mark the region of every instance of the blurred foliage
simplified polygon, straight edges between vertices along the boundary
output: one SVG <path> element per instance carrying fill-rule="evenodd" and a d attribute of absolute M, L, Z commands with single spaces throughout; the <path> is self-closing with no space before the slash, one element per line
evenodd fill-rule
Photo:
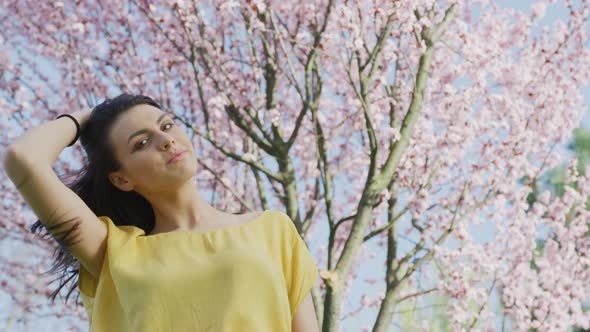
<path fill-rule="evenodd" d="M 546 173 L 540 178 L 531 183 L 531 179 L 526 177 L 522 179 L 522 184 L 530 183 L 533 190 L 529 195 L 527 199 L 529 205 L 528 210 L 530 210 L 536 201 L 539 194 L 546 190 L 550 191 L 552 197 L 562 197 L 565 192 L 565 186 L 569 186 L 578 191 L 578 182 L 566 183 L 567 162 L 557 167 L 551 170 Z M 590 131 L 583 128 L 578 128 L 574 130 L 573 141 L 566 147 L 578 160 L 577 169 L 580 177 L 585 176 L 585 169 L 590 159 Z M 544 241 L 538 238 L 537 243 L 537 254 L 542 256 L 544 249 Z M 571 332 L 590 332 L 590 330 L 577 328 L 573 328 Z M 586 210 L 590 210 L 590 199 L 587 199 L 585 206 Z M 590 310 L 590 301 L 584 306 L 584 310 Z M 536 268 L 534 258 L 531 262 L 531 267 Z M 536 332 L 538 329 L 530 329 L 529 332 Z M 590 236 L 590 231 L 587 231 L 587 236 Z M 590 221 L 588 224 L 590 230 Z"/>

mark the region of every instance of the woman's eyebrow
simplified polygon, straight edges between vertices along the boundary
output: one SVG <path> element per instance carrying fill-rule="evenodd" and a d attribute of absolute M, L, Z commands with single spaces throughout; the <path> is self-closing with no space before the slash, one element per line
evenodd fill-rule
<path fill-rule="evenodd" d="M 128 145 L 129 143 L 133 137 L 140 135 L 148 131 L 147 129 L 142 129 L 130 135 L 128 139 Z M 168 113 L 164 113 L 157 119 L 156 123 L 160 123 L 164 117 L 168 115 Z"/>

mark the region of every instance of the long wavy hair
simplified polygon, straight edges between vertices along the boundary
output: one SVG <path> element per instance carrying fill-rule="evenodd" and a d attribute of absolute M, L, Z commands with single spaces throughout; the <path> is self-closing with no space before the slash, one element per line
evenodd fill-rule
<path fill-rule="evenodd" d="M 92 110 L 90 117 L 80 134 L 80 141 L 87 155 L 87 161 L 79 171 L 75 173 L 73 181 L 67 182 L 60 178 L 65 185 L 78 195 L 97 216 L 105 215 L 110 217 L 117 226 L 131 225 L 141 228 L 148 234 L 153 228 L 155 224 L 155 217 L 151 204 L 142 196 L 134 191 L 122 191 L 112 184 L 108 178 L 110 172 L 118 171 L 121 166 L 114 153 L 114 147 L 106 137 L 116 120 L 123 114 L 135 105 L 146 104 L 162 109 L 160 105 L 151 98 L 143 95 L 133 95 L 124 93 L 112 99 L 106 99 Z M 52 236 L 58 244 L 53 253 L 55 258 L 50 270 L 43 274 L 58 274 L 58 278 L 52 281 L 59 280 L 59 286 L 50 296 L 53 303 L 63 287 L 69 282 L 73 280 L 73 284 L 65 298 L 66 303 L 71 293 L 76 289 L 79 276 L 79 261 L 71 255 L 67 247 L 75 243 L 73 234 L 79 223 L 64 231 L 56 229 L 67 222 L 47 226 L 38 219 L 30 228 L 31 233 L 39 233 L 45 228 L 45 232 L 41 237 L 45 239 Z M 82 304 L 78 300 L 80 293 L 76 299 L 76 305 Z"/>

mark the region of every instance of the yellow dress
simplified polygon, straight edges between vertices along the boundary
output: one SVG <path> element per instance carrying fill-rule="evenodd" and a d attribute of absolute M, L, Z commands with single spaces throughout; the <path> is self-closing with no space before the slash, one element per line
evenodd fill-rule
<path fill-rule="evenodd" d="M 146 236 L 143 230 L 134 226 L 116 226 L 108 216 L 99 216 L 100 220 L 106 223 L 108 229 L 107 248 L 100 277 L 96 279 L 81 265 L 78 284 L 90 324 L 90 332 L 113 332 L 242 331 L 268 332 L 291 331 L 292 318 L 318 277 L 317 265 L 288 215 L 277 210 L 266 210 L 253 221 L 222 228 L 204 231 L 183 231 L 156 234 Z"/>

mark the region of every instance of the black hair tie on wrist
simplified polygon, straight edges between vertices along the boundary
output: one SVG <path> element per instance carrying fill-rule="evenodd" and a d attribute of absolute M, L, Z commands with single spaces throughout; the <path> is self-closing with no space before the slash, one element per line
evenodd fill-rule
<path fill-rule="evenodd" d="M 76 135 L 74 139 L 68 146 L 68 147 L 73 145 L 76 142 L 80 135 L 80 126 L 77 120 L 72 116 L 68 114 L 64 114 L 59 116 L 54 120 L 56 120 L 62 117 L 68 117 L 72 119 L 75 122 L 77 129 Z"/>

